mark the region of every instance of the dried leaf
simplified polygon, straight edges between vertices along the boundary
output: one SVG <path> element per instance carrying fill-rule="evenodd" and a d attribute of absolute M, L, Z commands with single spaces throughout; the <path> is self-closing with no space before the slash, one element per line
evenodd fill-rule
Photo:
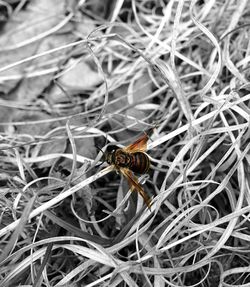
<path fill-rule="evenodd" d="M 65 1 L 57 0 L 52 1 L 46 0 L 34 0 L 28 5 L 26 10 L 21 11 L 6 24 L 0 39 L 0 66 L 4 67 L 26 58 L 35 54 L 40 45 L 40 41 L 32 41 L 31 40 L 38 35 L 47 31 L 61 22 L 64 16 L 65 8 Z M 7 94 L 17 83 L 26 73 L 26 68 L 30 66 L 29 62 L 19 65 L 0 73 L 0 90 Z M 28 44 L 30 41 L 33 43 Z"/>
<path fill-rule="evenodd" d="M 66 72 L 59 78 L 59 82 L 62 87 L 70 94 L 94 89 L 95 87 L 103 81 L 101 75 L 97 72 L 91 69 L 89 65 L 83 61 L 76 60 L 74 59 L 70 59 L 66 68 Z M 53 102 L 58 102 L 63 101 L 62 90 L 56 87 L 51 91 L 50 98 Z M 65 95 L 65 99 L 68 97 Z"/>

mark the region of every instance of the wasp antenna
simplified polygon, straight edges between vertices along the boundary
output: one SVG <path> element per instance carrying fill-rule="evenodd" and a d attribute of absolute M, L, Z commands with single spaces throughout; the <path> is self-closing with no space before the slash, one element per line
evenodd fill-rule
<path fill-rule="evenodd" d="M 104 154 L 104 153 L 102 149 L 96 145 L 95 146 L 98 150 L 102 152 L 103 156 Z"/>
<path fill-rule="evenodd" d="M 107 136 L 108 138 L 108 134 L 106 132 L 105 143 L 105 147 L 107 145 L 108 141 Z"/>
<path fill-rule="evenodd" d="M 98 150 L 102 152 L 103 155 L 101 159 L 101 163 L 95 166 L 97 167 L 101 166 L 105 161 L 105 154 L 101 148 L 96 145 L 95 146 Z"/>

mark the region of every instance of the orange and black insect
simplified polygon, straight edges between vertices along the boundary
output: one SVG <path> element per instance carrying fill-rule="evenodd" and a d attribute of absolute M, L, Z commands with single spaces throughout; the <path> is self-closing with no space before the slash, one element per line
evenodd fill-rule
<path fill-rule="evenodd" d="M 147 134 L 145 134 L 133 143 L 123 148 L 120 148 L 116 146 L 110 146 L 108 151 L 104 153 L 104 159 L 106 162 L 114 167 L 114 169 L 123 174 L 128 181 L 131 191 L 136 190 L 142 197 L 149 208 L 150 208 L 151 202 L 149 196 L 145 193 L 143 188 L 138 181 L 137 177 L 132 173 L 142 174 L 146 174 L 150 167 L 150 161 L 148 156 L 145 152 L 147 148 L 147 142 L 149 138 Z"/>

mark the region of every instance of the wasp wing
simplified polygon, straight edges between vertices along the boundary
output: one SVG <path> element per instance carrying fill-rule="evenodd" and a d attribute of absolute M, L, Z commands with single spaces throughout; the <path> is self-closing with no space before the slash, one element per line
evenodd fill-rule
<path fill-rule="evenodd" d="M 151 205 L 151 200 L 147 194 L 145 192 L 143 188 L 140 184 L 137 179 L 129 169 L 124 168 L 120 168 L 120 171 L 128 181 L 130 187 L 132 192 L 135 189 L 141 195 L 149 209 L 150 209 Z"/>
<path fill-rule="evenodd" d="M 150 137 L 146 134 L 145 134 L 142 136 L 133 143 L 123 148 L 124 151 L 129 152 L 142 152 L 146 151 L 147 147 L 147 142 L 149 138 Z"/>

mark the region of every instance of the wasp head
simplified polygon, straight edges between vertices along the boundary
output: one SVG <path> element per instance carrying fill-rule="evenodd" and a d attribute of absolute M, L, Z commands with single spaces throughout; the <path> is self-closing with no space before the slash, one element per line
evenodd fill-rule
<path fill-rule="evenodd" d="M 102 156 L 100 160 L 101 162 L 98 166 L 102 165 L 105 161 L 106 162 L 111 165 L 112 164 L 114 163 L 115 151 L 120 148 L 114 145 L 111 145 L 107 147 L 106 151 L 104 151 L 100 148 L 97 145 L 96 147 L 98 150 L 102 152 Z"/>
<path fill-rule="evenodd" d="M 114 164 L 115 160 L 115 153 L 117 149 L 118 149 L 120 148 L 114 145 L 109 145 L 111 146 L 108 146 L 105 155 L 104 153 L 105 157 L 105 161 L 109 164 L 112 165 L 110 164 Z"/>

